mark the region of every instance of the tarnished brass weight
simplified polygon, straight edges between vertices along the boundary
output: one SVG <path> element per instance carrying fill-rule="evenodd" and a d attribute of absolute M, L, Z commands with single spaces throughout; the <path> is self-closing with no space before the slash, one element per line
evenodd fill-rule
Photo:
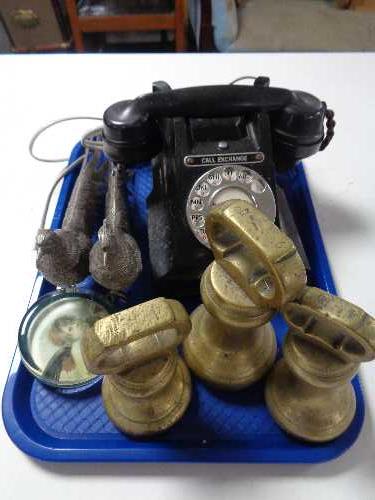
<path fill-rule="evenodd" d="M 126 433 L 136 436 L 146 436 L 164 431 L 176 423 L 183 415 L 191 399 L 191 381 L 189 372 L 183 360 L 178 356 L 176 348 L 190 332 L 191 324 L 189 317 L 183 306 L 178 301 L 161 298 L 157 298 L 107 317 L 96 322 L 93 328 L 87 331 L 82 340 L 82 355 L 87 367 L 92 373 L 105 374 L 102 387 L 103 402 L 109 417 L 117 427 Z"/>
<path fill-rule="evenodd" d="M 356 400 L 351 381 L 358 369 L 361 362 L 369 361 L 375 358 L 375 320 L 361 309 L 342 299 L 316 288 L 307 287 L 297 301 L 284 305 L 283 314 L 290 328 L 286 336 L 283 350 L 284 358 L 277 363 L 269 376 L 266 387 L 266 401 L 270 412 L 278 424 L 287 432 L 299 438 L 309 441 L 322 442 L 331 440 L 342 434 L 349 426 L 355 414 Z"/>
<path fill-rule="evenodd" d="M 257 209 L 247 202 L 240 200 L 231 200 L 215 207 L 209 214 L 206 221 L 206 228 L 209 241 L 216 260 L 205 271 L 201 280 L 201 295 L 203 303 L 191 314 L 192 332 L 184 343 L 184 355 L 188 365 L 196 375 L 212 385 L 227 390 L 239 390 L 257 381 L 266 373 L 273 363 L 276 355 L 276 344 L 275 335 L 270 320 L 276 309 L 299 293 L 306 284 L 306 276 L 304 266 L 291 240 L 284 234 Z"/>
<path fill-rule="evenodd" d="M 256 305 L 269 308 L 278 309 L 284 304 L 296 298 L 306 284 L 307 278 L 304 264 L 292 240 L 284 233 L 259 210 L 250 203 L 242 200 L 230 200 L 218 206 L 209 213 L 206 222 L 206 231 L 215 260 L 245 292 Z"/>
<path fill-rule="evenodd" d="M 260 379 L 273 364 L 276 353 L 276 344 L 274 331 L 269 321 L 273 313 L 273 310 L 264 310 L 254 305 L 244 292 L 217 263 L 213 262 L 206 270 L 201 281 L 201 294 L 204 304 L 200 305 L 191 315 L 192 327 L 192 334 L 184 341 L 184 356 L 188 365 L 196 375 L 212 385 L 222 389 L 231 390 L 239 390 Z"/>

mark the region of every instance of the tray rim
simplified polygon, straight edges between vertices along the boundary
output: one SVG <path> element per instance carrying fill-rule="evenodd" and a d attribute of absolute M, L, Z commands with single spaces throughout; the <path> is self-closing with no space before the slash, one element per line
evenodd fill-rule
<path fill-rule="evenodd" d="M 356 395 L 357 408 L 355 417 L 351 425 L 351 438 L 347 444 L 340 449 L 328 446 L 324 448 L 324 456 L 315 453 L 303 460 L 296 460 L 296 453 L 294 449 L 264 448 L 250 447 L 240 440 L 238 446 L 227 447 L 227 441 L 216 442 L 215 447 L 167 447 L 161 444 L 158 449 L 153 442 L 153 449 L 134 446 L 126 448 L 91 449 L 57 448 L 52 448 L 34 440 L 26 433 L 18 422 L 14 407 L 13 390 L 19 370 L 23 370 L 28 374 L 22 364 L 18 346 L 14 353 L 4 390 L 2 401 L 2 415 L 5 428 L 10 438 L 19 449 L 34 458 L 45 461 L 58 462 L 151 462 L 220 463 L 292 463 L 296 464 L 311 463 L 322 463 L 335 459 L 350 449 L 357 439 L 363 426 L 365 411 L 364 397 L 358 375 L 352 381 Z M 312 238 L 319 249 L 319 261 L 323 281 L 320 286 L 332 293 L 336 294 L 336 290 L 308 185 L 307 177 L 301 164 L 297 172 L 304 198 L 312 230 Z M 75 176 L 68 176 L 64 181 L 59 194 L 51 227 L 58 227 L 65 211 L 66 197 L 75 180 Z M 39 272 L 36 277 L 28 305 L 38 297 L 43 283 L 43 278 Z M 70 162 L 74 160 L 79 154 L 81 146 L 77 144 L 71 154 Z"/>

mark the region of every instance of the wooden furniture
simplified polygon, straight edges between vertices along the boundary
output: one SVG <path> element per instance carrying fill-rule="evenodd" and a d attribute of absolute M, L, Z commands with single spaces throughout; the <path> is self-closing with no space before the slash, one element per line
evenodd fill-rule
<path fill-rule="evenodd" d="M 68 24 L 63 12 L 58 2 L 54 0 L 0 0 L 0 14 L 11 44 L 11 48 L 12 52 L 24 52 L 53 51 L 66 50 L 70 44 L 70 36 L 68 32 Z"/>
<path fill-rule="evenodd" d="M 83 33 L 104 32 L 139 31 L 154 31 L 171 30 L 175 32 L 175 49 L 179 52 L 186 50 L 187 46 L 186 34 L 187 16 L 187 9 L 186 0 L 175 0 L 175 7 L 174 11 L 166 13 L 155 13 L 129 14 L 98 16 L 79 16 L 78 14 L 75 0 L 65 0 L 66 7 L 68 12 L 73 37 L 76 51 L 80 52 L 84 52 Z"/>
<path fill-rule="evenodd" d="M 198 49 L 199 51 L 208 52 L 216 51 L 214 40 L 212 22 L 212 7 L 211 0 L 201 0 L 201 20 L 200 37 L 200 41 Z"/>
<path fill-rule="evenodd" d="M 374 11 L 375 9 L 375 0 L 351 0 L 350 7 L 356 10 L 360 10 L 367 11 L 371 10 Z"/>
<path fill-rule="evenodd" d="M 375 0 L 336 0 L 337 5 L 341 8 L 349 8 L 355 10 L 361 10 L 366 11 L 375 10 Z"/>

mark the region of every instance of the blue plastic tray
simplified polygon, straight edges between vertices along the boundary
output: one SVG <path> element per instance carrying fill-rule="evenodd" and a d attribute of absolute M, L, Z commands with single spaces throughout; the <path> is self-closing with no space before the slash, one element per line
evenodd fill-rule
<path fill-rule="evenodd" d="M 192 401 L 183 419 L 174 427 L 164 434 L 148 441 L 131 439 L 119 432 L 108 419 L 102 404 L 99 384 L 84 392 L 65 394 L 41 385 L 24 368 L 16 351 L 3 396 L 3 418 L 8 434 L 17 446 L 26 453 L 36 458 L 51 461 L 94 461 L 157 462 L 161 461 L 190 462 L 231 462 L 310 463 L 325 461 L 339 456 L 355 442 L 363 423 L 364 415 L 364 401 L 357 376 L 353 382 L 357 400 L 356 415 L 349 429 L 338 439 L 326 444 L 306 444 L 288 436 L 274 423 L 265 405 L 263 392 L 264 382 L 237 393 L 227 393 L 210 389 L 198 380 L 194 379 Z M 311 267 L 309 278 L 310 283 L 334 293 L 335 289 L 303 169 L 301 165 L 279 179 L 279 183 L 284 189 L 296 220 Z M 138 240 L 143 251 L 143 258 L 147 253 L 147 239 L 145 235 L 146 215 L 145 198 L 150 191 L 152 182 L 149 168 L 143 168 L 128 185 L 128 195 L 134 218 L 133 222 Z M 53 221 L 53 227 L 59 227 L 75 180 L 75 175 L 71 175 L 64 180 Z M 152 295 L 149 279 L 149 269 L 146 261 L 145 269 L 141 278 L 131 290 L 130 299 L 133 304 L 146 299 Z M 39 276 L 34 287 L 31 303 L 39 296 L 51 290 L 51 286 Z M 279 345 L 286 331 L 286 325 L 278 316 L 274 322 Z M 72 152 L 71 162 L 82 152 L 79 145 Z M 93 282 L 87 279 L 86 286 L 93 287 Z"/>

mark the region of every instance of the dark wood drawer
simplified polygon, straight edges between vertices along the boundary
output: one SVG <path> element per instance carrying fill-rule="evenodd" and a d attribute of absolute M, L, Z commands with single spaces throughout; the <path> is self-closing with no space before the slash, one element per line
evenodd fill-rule
<path fill-rule="evenodd" d="M 14 47 L 24 49 L 33 49 L 37 47 L 58 46 L 63 46 L 67 39 L 66 27 L 62 9 L 59 2 L 48 0 L 0 0 L 0 9 L 1 15 Z"/>

